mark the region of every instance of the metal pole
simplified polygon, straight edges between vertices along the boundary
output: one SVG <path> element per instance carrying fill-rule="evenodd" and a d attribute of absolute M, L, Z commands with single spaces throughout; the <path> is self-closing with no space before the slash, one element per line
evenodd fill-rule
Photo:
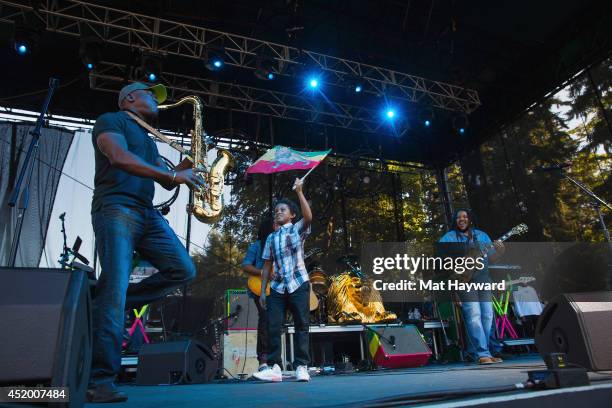
<path fill-rule="evenodd" d="M 453 210 L 452 209 L 452 201 L 449 190 L 448 185 L 448 181 L 446 168 L 442 167 L 436 167 L 436 178 L 442 201 L 443 207 L 447 228 L 451 228 L 453 222 L 452 217 Z"/>

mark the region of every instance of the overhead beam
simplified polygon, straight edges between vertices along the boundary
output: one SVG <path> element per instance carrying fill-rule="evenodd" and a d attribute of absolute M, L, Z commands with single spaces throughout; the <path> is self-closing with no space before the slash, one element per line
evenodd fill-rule
<path fill-rule="evenodd" d="M 221 48 L 225 54 L 226 64 L 255 70 L 258 58 L 264 56 L 274 61 L 274 70 L 277 75 L 299 75 L 309 68 L 324 71 L 323 83 L 341 87 L 347 86 L 347 80 L 358 78 L 365 83 L 364 91 L 391 99 L 425 104 L 442 109 L 469 114 L 482 105 L 477 91 L 448 83 L 432 80 L 390 69 L 275 43 L 183 23 L 116 9 L 104 5 L 72 0 L 40 0 L 37 8 L 33 9 L 29 1 L 0 1 L 0 20 L 13 22 L 22 20 L 25 13 L 33 13 L 41 20 L 47 30 L 76 36 L 80 36 L 85 26 L 88 35 L 94 35 L 107 42 L 148 51 L 200 59 L 208 48 Z"/>

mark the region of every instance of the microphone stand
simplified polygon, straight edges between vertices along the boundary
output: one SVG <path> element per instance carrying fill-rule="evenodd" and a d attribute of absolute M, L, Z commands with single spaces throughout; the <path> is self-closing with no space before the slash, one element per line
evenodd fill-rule
<path fill-rule="evenodd" d="M 568 180 L 576 186 L 585 194 L 590 197 L 592 201 L 592 205 L 595 207 L 600 225 L 603 232 L 606 240 L 611 252 L 612 250 L 612 242 L 611 237 L 604 220 L 601 210 L 601 205 L 612 211 L 612 206 L 599 197 L 591 190 L 585 186 L 585 185 L 566 174 L 563 169 L 559 169 L 559 175 L 564 178 Z"/>
<path fill-rule="evenodd" d="M 29 188 L 34 167 L 34 162 L 38 152 L 40 131 L 52 97 L 59 84 L 59 80 L 55 78 L 50 78 L 48 91 L 34 129 L 30 132 L 32 138 L 18 178 L 10 197 L 8 204 L 11 208 L 15 207 L 20 197 L 21 197 L 20 203 L 18 208 L 17 223 L 15 231 L 12 240 L 9 258 L 9 267 L 15 267 L 18 248 L 25 216 L 28 207 L 29 195 Z M 21 188 L 24 181 L 26 179 L 24 189 Z"/>

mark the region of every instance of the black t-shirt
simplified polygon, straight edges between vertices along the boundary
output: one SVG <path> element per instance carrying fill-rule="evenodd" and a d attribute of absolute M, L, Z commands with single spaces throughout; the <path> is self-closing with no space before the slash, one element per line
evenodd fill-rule
<path fill-rule="evenodd" d="M 92 205 L 92 213 L 98 210 L 105 204 L 122 204 L 130 206 L 151 207 L 154 194 L 154 183 L 152 179 L 135 176 L 128 173 L 111 165 L 108 159 L 100 150 L 96 142 L 97 138 L 101 133 L 108 132 L 121 134 L 125 137 L 129 151 L 138 156 L 148 163 L 155 165 L 159 156 L 156 144 L 147 134 L 147 132 L 123 111 L 102 114 L 96 121 L 92 134 L 92 140 L 95 152 L 95 170 L 94 191 Z"/>

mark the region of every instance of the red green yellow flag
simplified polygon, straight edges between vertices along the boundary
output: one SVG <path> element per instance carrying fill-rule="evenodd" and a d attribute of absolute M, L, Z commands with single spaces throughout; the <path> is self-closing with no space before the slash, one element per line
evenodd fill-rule
<path fill-rule="evenodd" d="M 269 150 L 252 165 L 248 168 L 247 173 L 260 173 L 267 174 L 292 170 L 305 170 L 315 168 L 332 150 L 323 151 L 315 151 L 307 152 L 294 150 L 290 148 L 282 146 L 275 146 Z"/>

